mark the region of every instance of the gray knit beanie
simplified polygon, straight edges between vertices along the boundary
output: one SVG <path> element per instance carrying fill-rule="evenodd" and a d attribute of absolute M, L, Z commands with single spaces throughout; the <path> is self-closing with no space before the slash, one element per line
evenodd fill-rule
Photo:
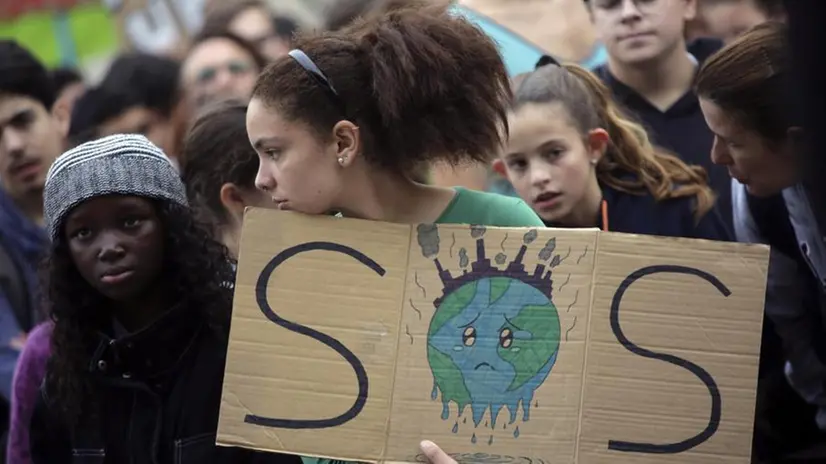
<path fill-rule="evenodd" d="M 187 206 L 185 189 L 177 171 L 164 153 L 142 135 L 129 135 L 117 134 L 82 144 L 58 157 L 48 172 L 44 192 L 44 218 L 52 240 L 59 236 L 64 219 L 73 208 L 91 198 L 113 194 L 131 195 L 165 200 Z"/>

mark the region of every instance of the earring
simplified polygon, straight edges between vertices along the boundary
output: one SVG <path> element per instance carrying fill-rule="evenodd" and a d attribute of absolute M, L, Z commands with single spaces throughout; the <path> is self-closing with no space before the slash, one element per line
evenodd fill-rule
<path fill-rule="evenodd" d="M 596 159 L 591 159 L 590 162 L 592 165 L 596 166 L 598 162 L 598 160 Z"/>
<path fill-rule="evenodd" d="M 346 157 L 338 157 L 338 161 L 340 165 L 344 165 L 344 164 L 346 161 Z"/>

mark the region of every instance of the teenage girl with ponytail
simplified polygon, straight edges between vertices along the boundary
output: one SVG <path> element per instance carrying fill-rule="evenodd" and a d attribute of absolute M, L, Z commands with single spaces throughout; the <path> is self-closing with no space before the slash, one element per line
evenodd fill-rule
<path fill-rule="evenodd" d="M 267 192 L 280 209 L 320 215 L 335 210 L 348 217 L 403 223 L 463 223 L 497 226 L 542 226 L 542 221 L 522 200 L 468 189 L 425 185 L 412 179 L 423 165 L 440 162 L 456 165 L 466 162 L 490 162 L 502 148 L 510 92 L 509 79 L 495 44 L 479 28 L 447 11 L 447 6 L 415 1 L 381 16 L 361 20 L 342 30 L 297 40 L 295 51 L 270 65 L 258 79 L 247 113 L 247 132 L 260 160 L 255 186 Z"/>
<path fill-rule="evenodd" d="M 622 116 L 605 86 L 590 72 L 576 65 L 560 65 L 551 61 L 524 77 L 516 86 L 508 118 L 510 133 L 506 149 L 500 158 L 494 162 L 494 169 L 509 178 L 518 194 L 530 204 L 549 227 L 599 227 L 604 230 L 641 234 L 721 240 L 730 240 L 730 235 L 715 208 L 715 198 L 702 168 L 687 165 L 678 158 L 654 148 L 642 127 Z"/>

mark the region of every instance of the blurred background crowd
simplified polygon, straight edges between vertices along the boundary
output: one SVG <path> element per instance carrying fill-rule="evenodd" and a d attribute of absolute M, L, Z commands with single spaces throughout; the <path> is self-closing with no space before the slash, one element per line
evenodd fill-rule
<path fill-rule="evenodd" d="M 598 224 L 572 222 L 549 213 L 555 198 L 536 191 L 537 175 L 527 154 L 536 151 L 548 162 L 558 151 L 533 142 L 564 112 L 583 130 L 594 119 L 604 128 L 587 133 L 588 148 L 596 152 L 610 145 L 626 155 L 583 162 L 583 168 L 562 168 L 572 190 L 587 198 L 587 188 L 574 185 L 580 174 L 594 168 L 602 190 L 599 198 L 619 205 L 610 213 L 611 230 L 680 237 L 769 242 L 784 255 L 766 304 L 806 301 L 802 317 L 785 326 L 791 308 L 776 319 L 766 318 L 753 452 L 755 462 L 826 462 L 826 388 L 824 309 L 823 249 L 822 184 L 815 176 L 801 180 L 810 208 L 800 214 L 785 171 L 824 172 L 821 157 L 806 158 L 805 169 L 778 162 L 745 173 L 756 164 L 738 164 L 739 143 L 710 104 L 742 106 L 739 114 L 765 110 L 772 104 L 749 98 L 779 87 L 768 78 L 783 74 L 783 86 L 806 89 L 808 99 L 788 93 L 794 124 L 784 121 L 779 139 L 786 139 L 789 127 L 822 123 L 817 105 L 823 101 L 816 51 L 805 48 L 824 33 L 809 13 L 788 9 L 782 0 L 460 0 L 451 6 L 453 14 L 468 19 L 496 42 L 514 92 L 508 119 L 512 129 L 506 151 L 496 160 L 456 163 L 450 158 L 419 164 L 408 175 L 419 183 L 523 198 L 547 226 L 608 228 L 609 214 L 605 209 Z M 29 463 L 28 435 L 13 426 L 30 418 L 33 400 L 16 398 L 34 393 L 15 387 L 27 377 L 39 386 L 50 350 L 34 340 L 48 340 L 50 330 L 38 305 L 37 264 L 50 247 L 44 227 L 43 180 L 47 169 L 64 150 L 115 134 L 141 134 L 163 151 L 179 173 L 196 216 L 236 256 L 244 207 L 272 205 L 259 174 L 259 155 L 250 144 L 247 106 L 267 65 L 286 57 L 301 34 L 343 30 L 358 20 L 386 14 L 407 2 L 399 0 L 0 0 L 0 297 L 0 426 L 9 445 L 8 463 Z M 693 225 L 681 225 L 680 213 L 655 205 L 673 197 L 692 198 Z M 650 191 L 651 204 L 620 200 L 631 183 Z M 734 63 L 721 51 L 728 43 L 737 46 L 730 56 L 747 57 L 752 43 L 761 58 Z M 764 137 L 772 138 L 774 119 L 750 120 Z M 821 245 L 801 252 L 802 230 L 810 231 Z M 813 131 L 806 131 L 807 152 L 816 153 Z M 783 73 L 777 72 L 780 56 L 790 57 Z M 35 359 L 20 369 L 21 352 Z M 768 171 L 784 180 L 761 182 Z M 651 48 L 632 45 L 651 36 Z M 747 228 L 738 207 L 750 211 Z M 788 36 L 784 23 L 801 25 Z M 756 87 L 734 89 L 738 79 Z M 746 42 L 737 42 L 747 30 L 753 35 Z M 804 371 L 790 372 L 790 365 L 804 366 Z M 625 169 L 627 176 L 615 176 L 615 168 Z M 732 104 L 719 95 L 741 98 Z M 630 35 L 636 24 L 647 25 Z M 729 83 L 732 69 L 740 73 Z"/>

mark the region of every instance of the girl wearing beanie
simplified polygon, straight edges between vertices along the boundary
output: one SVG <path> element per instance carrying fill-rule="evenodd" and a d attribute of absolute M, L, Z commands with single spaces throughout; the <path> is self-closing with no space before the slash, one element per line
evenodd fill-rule
<path fill-rule="evenodd" d="M 179 176 L 163 152 L 140 135 L 114 135 L 78 146 L 59 157 L 48 172 L 44 194 L 45 220 L 53 242 L 46 273 L 45 289 L 54 326 L 52 337 L 52 356 L 31 423 L 31 451 L 34 464 L 79 462 L 116 463 L 300 463 L 297 457 L 217 447 L 215 441 L 230 317 L 232 269 L 225 249 L 193 220 Z"/>

